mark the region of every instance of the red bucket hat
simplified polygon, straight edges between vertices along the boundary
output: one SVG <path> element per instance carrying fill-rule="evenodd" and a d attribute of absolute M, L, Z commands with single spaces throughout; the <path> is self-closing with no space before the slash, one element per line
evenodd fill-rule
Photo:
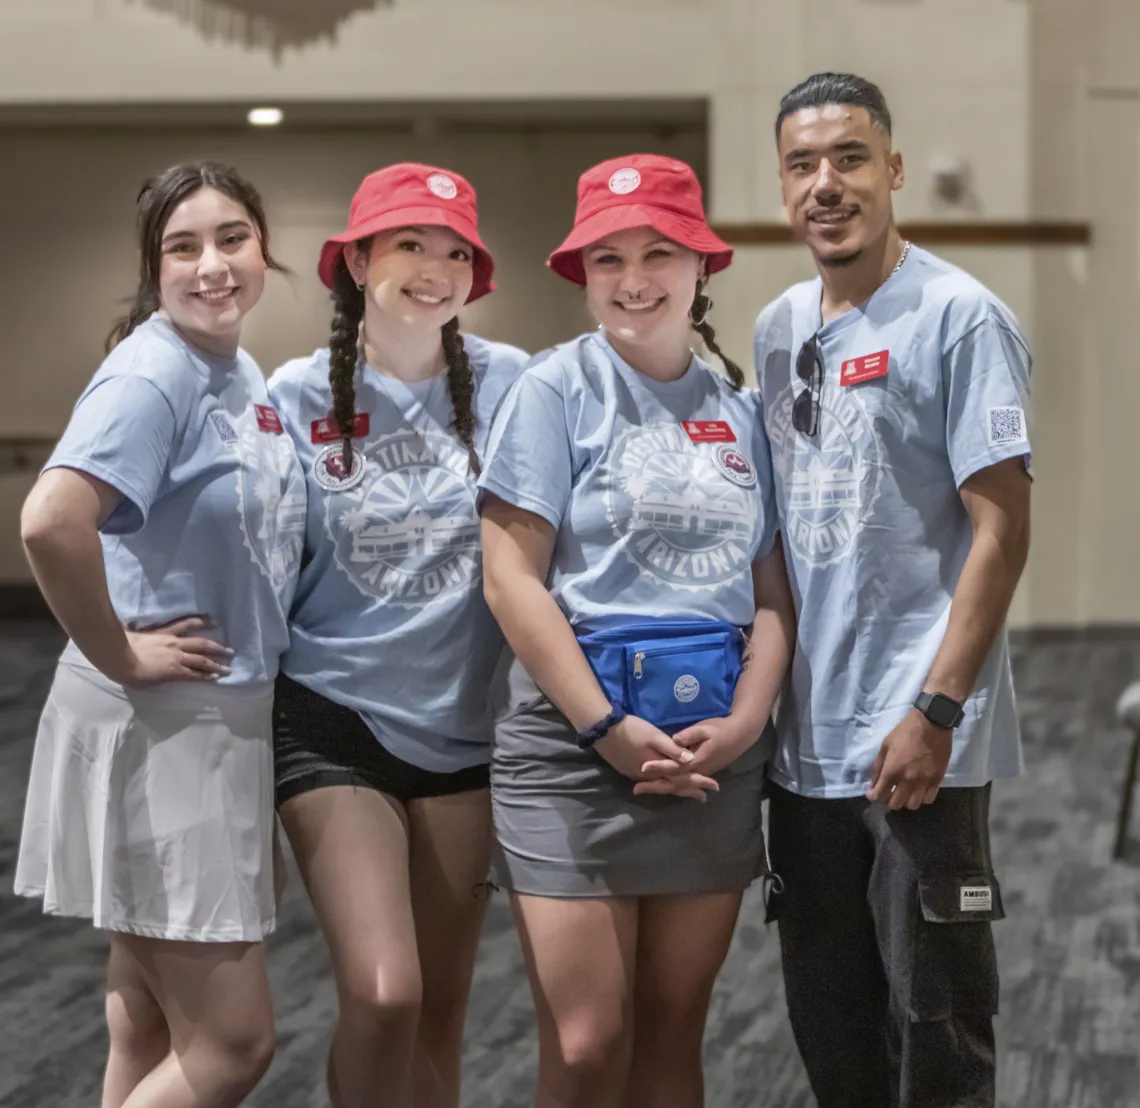
<path fill-rule="evenodd" d="M 462 176 L 440 168 L 416 163 L 398 163 L 370 173 L 357 189 L 351 204 L 348 230 L 329 238 L 322 247 L 318 269 L 322 282 L 330 288 L 344 244 L 366 238 L 381 231 L 414 225 L 449 227 L 470 243 L 474 250 L 472 287 L 467 304 L 494 290 L 493 259 L 478 235 L 475 190 Z"/>
<path fill-rule="evenodd" d="M 704 213 L 701 187 L 691 167 L 681 161 L 654 154 L 636 154 L 603 162 L 584 172 L 579 180 L 576 215 L 572 232 L 546 262 L 558 275 L 584 286 L 585 274 L 581 256 L 582 249 L 614 232 L 648 226 L 678 243 L 707 256 L 709 274 L 725 269 L 731 262 L 734 250 L 711 231 Z"/>

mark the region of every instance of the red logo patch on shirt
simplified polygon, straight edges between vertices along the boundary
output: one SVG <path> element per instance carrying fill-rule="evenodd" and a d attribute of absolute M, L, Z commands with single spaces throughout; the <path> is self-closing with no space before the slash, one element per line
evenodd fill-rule
<path fill-rule="evenodd" d="M 316 444 L 322 444 L 340 441 L 342 437 L 339 427 L 331 411 L 326 417 L 311 422 L 311 443 Z M 370 418 L 368 413 L 356 413 L 354 421 L 353 438 L 362 438 L 368 436 L 370 427 Z"/>
<path fill-rule="evenodd" d="M 283 433 L 283 427 L 278 413 L 271 406 L 255 404 L 254 406 L 259 430 L 263 432 L 278 434 Z"/>
<path fill-rule="evenodd" d="M 727 422 L 718 420 L 710 421 L 683 421 L 682 427 L 692 442 L 697 443 L 725 443 L 736 442 L 736 436 Z"/>
<path fill-rule="evenodd" d="M 841 386 L 847 386 L 882 377 L 887 375 L 889 367 L 889 350 L 884 350 L 842 363 L 840 381 Z"/>

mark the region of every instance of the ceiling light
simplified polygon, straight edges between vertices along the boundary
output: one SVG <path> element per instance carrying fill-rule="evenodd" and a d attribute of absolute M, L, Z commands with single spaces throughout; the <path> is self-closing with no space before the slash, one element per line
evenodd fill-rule
<path fill-rule="evenodd" d="M 249 110 L 247 117 L 248 123 L 255 126 L 275 126 L 283 122 L 284 114 L 281 109 L 273 107 L 259 107 Z"/>

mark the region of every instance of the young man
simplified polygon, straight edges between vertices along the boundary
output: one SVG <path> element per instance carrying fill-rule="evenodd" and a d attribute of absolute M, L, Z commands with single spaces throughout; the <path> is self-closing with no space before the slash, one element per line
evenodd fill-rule
<path fill-rule="evenodd" d="M 990 782 L 1021 770 L 1020 744 L 1004 620 L 1027 555 L 1030 488 L 1027 418 L 1030 354 L 1013 315 L 996 297 L 965 273 L 900 238 L 892 213 L 892 193 L 903 186 L 903 159 L 892 147 L 890 115 L 880 89 L 859 77 L 820 73 L 783 99 L 776 127 L 784 203 L 796 234 L 812 252 L 819 278 L 792 288 L 760 314 L 754 337 L 761 413 L 771 441 L 784 545 L 799 618 L 798 650 L 778 721 L 780 744 L 771 770 L 770 851 L 784 889 L 770 899 L 770 916 L 778 920 L 789 1009 L 796 1038 L 821 1108 L 973 1108 L 994 1103 L 994 1035 L 998 980 L 990 922 L 1004 915 L 987 839 Z"/>

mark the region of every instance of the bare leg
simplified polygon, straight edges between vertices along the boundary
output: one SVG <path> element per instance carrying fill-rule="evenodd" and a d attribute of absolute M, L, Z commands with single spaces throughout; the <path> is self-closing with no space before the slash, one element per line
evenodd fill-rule
<path fill-rule="evenodd" d="M 179 942 L 122 935 L 115 937 L 128 948 L 165 1017 L 170 1033 L 171 1052 L 135 1086 L 123 1103 L 123 1108 L 234 1108 L 252 1091 L 270 1064 L 274 1048 L 273 1014 L 261 943 L 225 943 Z"/>
<path fill-rule="evenodd" d="M 620 1108 L 628 1074 L 633 1040 L 633 999 L 639 904 L 634 898 L 568 900 L 514 894 L 512 900 L 534 998 L 539 1034 L 539 1072 L 536 1108 Z"/>
<path fill-rule="evenodd" d="M 109 1037 L 109 1052 L 103 1087 L 102 1108 L 121 1108 L 129 1095 L 142 1080 L 165 1059 L 170 1051 L 170 1033 L 161 1007 L 147 984 L 146 975 L 135 959 L 129 944 L 118 933 L 111 933 L 107 981 L 106 1014 Z"/>
<path fill-rule="evenodd" d="M 391 798 L 368 788 L 337 786 L 301 793 L 281 806 L 281 818 L 328 944 L 338 988 L 340 1012 L 329 1059 L 329 1090 L 333 1108 L 405 1108 L 410 1102 L 412 1060 L 422 997 L 418 950 L 411 906 L 408 821 L 402 807 Z"/>
<path fill-rule="evenodd" d="M 411 891 L 424 998 L 417 1034 L 414 1079 L 414 1108 L 458 1108 L 463 1028 L 478 942 L 487 906 L 484 884 L 488 873 L 492 833 L 489 789 L 413 801 L 407 806 L 411 833 Z"/>
<path fill-rule="evenodd" d="M 643 898 L 641 904 L 637 948 L 633 1057 L 624 1108 L 647 1108 L 666 1105 L 672 1108 L 704 1108 L 702 1053 L 703 1037 L 712 990 L 730 944 L 739 911 L 741 893 L 700 896 L 664 896 Z"/>

